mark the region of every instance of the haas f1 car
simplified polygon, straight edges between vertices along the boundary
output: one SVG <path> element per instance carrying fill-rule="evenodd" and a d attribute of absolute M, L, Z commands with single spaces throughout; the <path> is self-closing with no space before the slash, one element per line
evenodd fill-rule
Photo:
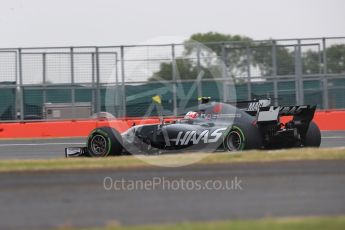
<path fill-rule="evenodd" d="M 136 125 L 121 133 L 110 127 L 101 127 L 97 128 L 90 133 L 85 147 L 77 148 L 65 148 L 65 156 L 80 156 L 103 157 L 110 155 L 139 154 L 157 154 L 167 152 L 190 151 L 214 151 L 218 150 L 233 151 L 237 151 L 255 149 L 275 149 L 301 147 L 320 147 L 321 135 L 318 126 L 312 121 L 317 106 L 301 105 L 303 106 L 272 106 L 270 99 L 242 102 L 235 104 L 211 102 L 209 98 L 202 98 L 201 103 L 197 111 L 188 112 L 184 117 L 167 123 L 163 121 L 158 124 L 154 124 Z M 281 121 L 283 116 L 288 116 L 286 120 L 290 120 L 284 123 Z"/>

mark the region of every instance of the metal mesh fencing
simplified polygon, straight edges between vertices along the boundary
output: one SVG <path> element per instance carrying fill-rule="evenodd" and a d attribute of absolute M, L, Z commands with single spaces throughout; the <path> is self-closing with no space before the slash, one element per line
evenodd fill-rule
<path fill-rule="evenodd" d="M 158 111 L 152 108 L 152 96 L 161 95 L 164 115 L 179 115 L 198 106 L 197 98 L 201 96 L 210 96 L 214 99 L 223 101 L 271 98 L 276 105 L 317 104 L 319 109 L 345 109 L 345 38 L 313 38 L 311 39 L 294 39 L 259 41 L 203 43 L 203 50 L 198 46 L 192 46 L 188 43 L 176 44 L 100 47 L 77 47 L 12 49 L 0 50 L 0 121 L 44 119 L 73 119 L 86 118 L 100 112 L 105 111 L 116 117 L 158 115 Z M 50 108 L 54 106 L 72 109 L 67 118 Z M 87 106 L 87 113 L 81 114 L 78 109 Z"/>
<path fill-rule="evenodd" d="M 16 120 L 16 96 L 17 92 L 16 89 L 17 67 L 17 53 L 13 51 L 0 51 L 0 109 L 0 120 Z"/>

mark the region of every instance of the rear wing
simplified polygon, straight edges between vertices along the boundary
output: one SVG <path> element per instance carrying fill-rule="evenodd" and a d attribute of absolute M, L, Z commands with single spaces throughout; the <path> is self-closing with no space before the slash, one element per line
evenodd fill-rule
<path fill-rule="evenodd" d="M 235 106 L 242 110 L 243 110 L 249 114 L 253 116 L 256 116 L 259 109 L 259 108 L 264 107 L 269 107 L 271 104 L 271 100 L 269 99 L 264 99 L 260 100 L 244 101 L 237 102 Z"/>
<path fill-rule="evenodd" d="M 309 123 L 313 118 L 317 107 L 316 105 L 312 106 L 308 105 L 290 106 L 271 106 L 271 99 L 263 99 L 262 100 L 246 101 L 238 102 L 237 107 L 249 114 L 257 117 L 257 122 L 266 122 L 279 121 L 280 116 L 293 116 L 293 121 L 296 123 Z"/>
<path fill-rule="evenodd" d="M 297 124 L 309 123 L 313 119 L 316 109 L 316 105 L 312 106 L 308 105 L 302 105 L 300 106 L 278 106 L 260 107 L 257 112 L 256 117 L 257 115 L 257 122 L 264 122 L 279 121 L 281 116 L 293 116 L 293 121 Z"/>

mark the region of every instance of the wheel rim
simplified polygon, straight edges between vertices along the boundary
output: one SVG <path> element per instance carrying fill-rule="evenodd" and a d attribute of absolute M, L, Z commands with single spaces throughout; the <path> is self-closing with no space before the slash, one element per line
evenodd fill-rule
<path fill-rule="evenodd" d="M 96 135 L 92 137 L 91 142 L 91 146 L 92 152 L 96 155 L 105 155 L 107 151 L 107 141 L 105 137 L 101 135 Z"/>
<path fill-rule="evenodd" d="M 237 151 L 241 150 L 242 145 L 242 141 L 241 134 L 237 131 L 231 131 L 228 136 L 227 139 L 227 146 L 229 151 Z"/>

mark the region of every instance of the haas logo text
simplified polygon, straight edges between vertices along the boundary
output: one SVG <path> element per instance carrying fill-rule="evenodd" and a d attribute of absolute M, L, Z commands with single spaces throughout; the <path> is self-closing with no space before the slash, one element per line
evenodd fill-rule
<path fill-rule="evenodd" d="M 191 142 L 194 144 L 199 144 L 201 140 L 204 143 L 212 143 L 217 142 L 222 135 L 226 128 L 221 128 L 214 130 L 211 134 L 209 130 L 205 130 L 200 133 L 200 135 L 197 135 L 196 131 L 188 131 L 184 133 L 183 131 L 179 132 L 176 139 L 171 139 L 172 142 L 175 142 L 175 145 L 187 145 Z"/>

